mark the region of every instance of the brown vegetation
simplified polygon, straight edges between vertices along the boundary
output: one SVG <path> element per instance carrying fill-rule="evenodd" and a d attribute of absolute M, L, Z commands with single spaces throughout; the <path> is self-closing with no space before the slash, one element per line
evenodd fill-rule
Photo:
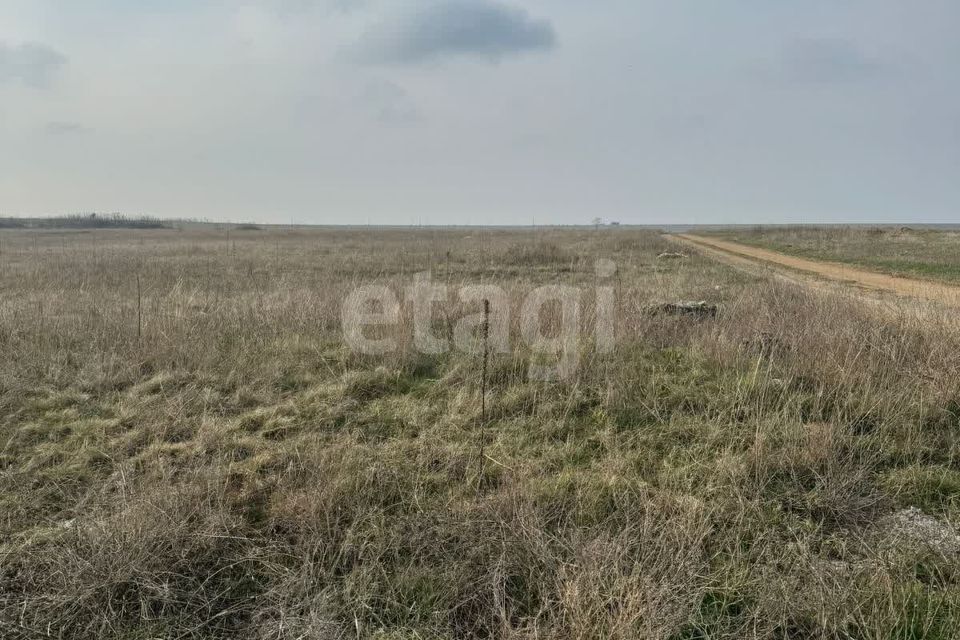
<path fill-rule="evenodd" d="M 948 535 L 959 521 L 960 331 L 950 313 L 919 323 L 908 304 L 880 319 L 847 300 L 755 278 L 692 254 L 684 260 L 656 260 L 672 247 L 651 232 L 268 230 L 257 232 L 131 230 L 70 233 L 7 231 L 0 234 L 0 439 L 0 633 L 3 637 L 228 638 L 864 638 L 955 638 L 960 632 L 960 567 Z M 597 257 L 617 263 L 617 349 L 597 354 L 586 340 L 576 377 L 551 383 L 528 380 L 526 347 L 490 357 L 484 422 L 478 355 L 419 355 L 410 345 L 410 309 L 395 331 L 405 348 L 381 358 L 350 353 L 340 340 L 340 303 L 354 285 L 378 281 L 402 290 L 419 270 L 452 284 L 500 283 L 517 306 L 526 291 L 548 281 L 593 287 Z M 705 300 L 721 309 L 714 319 L 650 314 L 647 307 L 679 300 Z M 938 540 L 891 533 L 904 518 L 920 521 Z M 437 314 L 437 327 L 476 309 L 453 301 Z M 477 433 L 485 428 L 484 464 L 477 457 Z M 584 320 L 592 316 L 591 295 L 586 295 Z"/>

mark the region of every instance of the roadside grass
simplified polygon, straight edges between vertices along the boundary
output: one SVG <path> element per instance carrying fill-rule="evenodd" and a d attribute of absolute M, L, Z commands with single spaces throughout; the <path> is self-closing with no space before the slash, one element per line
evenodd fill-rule
<path fill-rule="evenodd" d="M 757 280 L 695 256 L 665 266 L 655 258 L 668 245 L 650 232 L 489 232 L 482 251 L 472 232 L 263 232 L 239 237 L 107 234 L 82 250 L 58 243 L 4 252 L 0 333 L 7 357 L 0 366 L 0 627 L 5 637 L 230 638 L 774 638 L 954 638 L 960 633 L 959 553 L 892 536 L 886 519 L 902 507 L 917 507 L 949 528 L 957 525 L 960 332 L 948 316 L 936 328 L 918 322 L 908 307 L 879 318 L 847 300 Z M 478 356 L 456 352 L 424 356 L 409 345 L 409 309 L 396 329 L 399 350 L 377 358 L 349 353 L 339 342 L 339 301 L 350 287 L 374 277 L 399 289 L 425 268 L 452 282 L 502 282 L 514 302 L 539 281 L 595 284 L 594 259 L 607 256 L 618 264 L 618 342 L 613 353 L 597 353 L 586 343 L 574 378 L 544 382 L 527 377 L 528 352 L 520 343 L 491 359 L 485 423 L 481 411 Z M 646 305 L 676 299 L 707 299 L 723 308 L 715 321 L 649 316 Z M 140 271 L 145 287 L 143 334 L 138 342 L 129 274 Z M 475 312 L 451 303 L 451 314 Z"/>

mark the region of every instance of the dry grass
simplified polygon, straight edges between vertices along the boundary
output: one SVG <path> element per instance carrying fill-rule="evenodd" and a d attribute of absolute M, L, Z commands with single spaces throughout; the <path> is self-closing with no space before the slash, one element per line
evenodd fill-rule
<path fill-rule="evenodd" d="M 846 299 L 829 298 L 750 278 L 698 257 L 657 262 L 669 245 L 648 232 L 506 231 L 249 230 L 244 232 L 190 231 L 3 232 L 0 236 L 0 404 L 0 563 L 0 633 L 3 637 L 228 638 L 821 638 L 954 638 L 960 634 L 960 569 L 956 552 L 886 535 L 889 514 L 914 504 L 949 527 L 959 524 L 960 333 L 952 316 L 922 323 L 909 305 L 881 319 Z M 522 345 L 490 360 L 486 462 L 476 460 L 481 401 L 477 356 L 459 353 L 425 356 L 410 348 L 410 309 L 396 332 L 406 348 L 384 357 L 357 356 L 341 345 L 339 304 L 355 284 L 377 281 L 405 288 L 415 272 L 431 269 L 436 281 L 500 283 L 517 306 L 526 291 L 541 283 L 595 284 L 594 260 L 603 257 L 618 264 L 618 349 L 604 356 L 586 345 L 577 375 L 568 381 L 531 382 Z M 698 321 L 642 313 L 649 303 L 688 299 L 721 303 L 718 319 Z M 453 317 L 477 310 L 452 303 L 436 318 L 440 332 Z"/>

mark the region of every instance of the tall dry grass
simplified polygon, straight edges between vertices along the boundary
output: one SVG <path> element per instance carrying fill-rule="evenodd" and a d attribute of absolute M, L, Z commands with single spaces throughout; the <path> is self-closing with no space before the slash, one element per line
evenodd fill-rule
<path fill-rule="evenodd" d="M 0 236 L 0 437 L 0 628 L 4 637 L 379 638 L 950 638 L 958 635 L 957 555 L 952 546 L 897 535 L 888 518 L 903 507 L 917 506 L 949 530 L 957 521 L 958 335 L 951 315 L 906 304 L 880 313 L 849 298 L 827 297 L 746 276 L 696 256 L 657 262 L 665 242 L 650 232 L 439 230 L 198 230 L 189 231 L 3 232 Z M 617 349 L 602 355 L 585 342 L 576 377 L 549 383 L 528 379 L 526 347 L 490 356 L 484 421 L 479 358 L 469 354 L 420 355 L 411 345 L 411 310 L 406 305 L 395 333 L 402 348 L 383 357 L 360 356 L 343 348 L 339 305 L 353 286 L 374 281 L 402 289 L 422 270 L 449 284 L 499 283 L 516 309 L 526 292 L 544 282 L 594 286 L 597 257 L 617 263 Z M 723 305 L 716 321 L 649 315 L 650 303 L 701 298 Z M 472 307 L 451 303 L 436 314 L 437 334 Z M 479 428 L 487 430 L 482 465 L 476 447 Z M 588 324 L 595 311 L 589 294 L 582 313 Z"/>

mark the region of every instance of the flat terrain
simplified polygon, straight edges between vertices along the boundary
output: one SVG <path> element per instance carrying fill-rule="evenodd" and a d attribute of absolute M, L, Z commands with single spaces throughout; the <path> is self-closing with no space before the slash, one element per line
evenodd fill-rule
<path fill-rule="evenodd" d="M 758 264 L 756 257 L 686 252 L 655 232 L 628 230 L 256 229 L 200 227 L 187 230 L 0 230 L 0 637 L 241 639 L 390 638 L 920 639 L 960 638 L 960 323 L 955 309 L 930 304 L 921 318 L 909 297 L 883 314 L 871 313 L 849 286 L 813 287 L 765 267 L 745 270 L 724 260 Z M 410 287 L 424 277 L 451 287 L 429 314 L 429 331 L 447 346 L 464 318 L 481 313 L 481 299 L 459 297 L 460 286 L 497 285 L 509 310 L 507 346 L 484 357 L 478 350 L 417 348 Z M 534 374 L 560 357 L 535 351 L 520 317 L 534 290 L 560 284 L 581 311 L 571 322 L 557 301 L 544 305 L 537 324 L 547 338 L 574 327 L 577 366 L 559 379 Z M 383 354 L 357 353 L 345 342 L 342 317 L 346 302 L 364 284 L 397 296 L 394 320 L 363 335 L 395 341 Z M 613 296 L 614 349 L 599 349 L 594 338 L 603 296 Z M 695 300 L 716 306 L 717 314 L 671 315 L 662 304 Z"/>

